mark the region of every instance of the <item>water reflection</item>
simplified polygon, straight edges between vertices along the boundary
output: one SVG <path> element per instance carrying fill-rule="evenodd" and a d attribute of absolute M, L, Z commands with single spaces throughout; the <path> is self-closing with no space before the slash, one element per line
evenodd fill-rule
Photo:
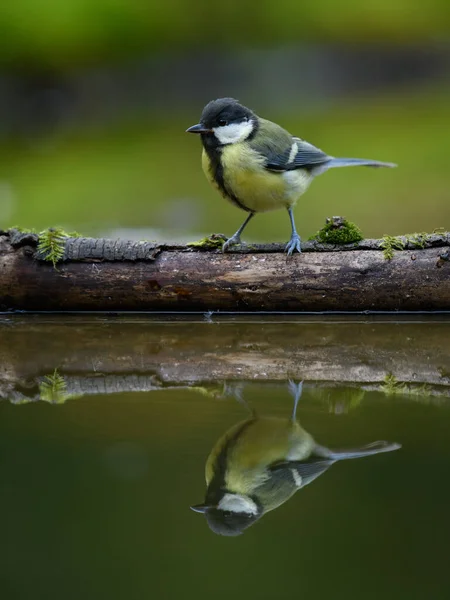
<path fill-rule="evenodd" d="M 450 473 L 450 349 L 449 320 L 390 322 L 323 321 L 250 319 L 240 322 L 214 316 L 214 324 L 183 320 L 166 322 L 133 316 L 127 318 L 10 316 L 0 322 L 0 493 L 3 551 L 0 564 L 1 597 L 8 600 L 98 598 L 137 600 L 151 596 L 188 600 L 204 595 L 220 600 L 248 598 L 287 600 L 301 592 L 313 600 L 353 598 L 357 594 L 365 600 L 409 600 L 450 598 L 448 564 Z M 356 446 L 378 439 L 402 441 L 401 452 L 338 465 L 284 505 L 291 493 L 293 474 L 289 467 L 270 473 L 280 508 L 232 542 L 211 532 L 202 515 L 194 514 L 188 505 L 204 500 L 203 466 L 214 442 L 239 420 L 258 420 L 254 434 L 278 422 L 277 432 L 299 431 L 291 422 L 292 401 L 286 390 L 287 378 L 305 381 L 297 413 L 305 438 L 333 448 Z M 262 448 L 265 461 L 277 462 L 276 444 L 265 439 L 252 453 Z M 264 417 L 281 417 L 276 421 L 249 415 L 230 395 L 241 396 Z"/>
<path fill-rule="evenodd" d="M 358 448 L 333 450 L 317 443 L 309 432 L 301 427 L 296 416 L 298 403 L 302 393 L 302 385 L 289 382 L 289 388 L 294 398 L 293 412 L 288 418 L 260 417 L 253 411 L 251 417 L 233 426 L 218 440 L 207 459 L 205 472 L 207 487 L 204 503 L 192 506 L 192 510 L 204 514 L 211 530 L 219 535 L 230 536 L 239 535 L 256 522 L 266 513 L 280 506 L 298 491 L 316 479 L 337 461 L 363 457 L 399 449 L 401 444 L 382 441 L 377 441 Z M 242 402 L 241 388 L 235 397 Z"/>

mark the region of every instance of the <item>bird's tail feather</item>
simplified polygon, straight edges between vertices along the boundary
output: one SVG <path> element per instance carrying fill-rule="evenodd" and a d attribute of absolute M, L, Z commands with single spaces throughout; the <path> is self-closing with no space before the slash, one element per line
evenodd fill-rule
<path fill-rule="evenodd" d="M 401 444 L 382 441 L 377 441 L 359 448 L 353 449 L 331 450 L 329 456 L 333 460 L 341 460 L 357 458 L 368 456 L 380 453 L 393 451 L 401 448 Z"/>
<path fill-rule="evenodd" d="M 345 158 L 332 158 L 324 164 L 328 168 L 342 167 L 357 166 L 364 166 L 373 167 L 377 168 L 382 167 L 392 168 L 398 166 L 394 163 L 386 162 L 382 162 L 374 160 L 367 159 Z"/>

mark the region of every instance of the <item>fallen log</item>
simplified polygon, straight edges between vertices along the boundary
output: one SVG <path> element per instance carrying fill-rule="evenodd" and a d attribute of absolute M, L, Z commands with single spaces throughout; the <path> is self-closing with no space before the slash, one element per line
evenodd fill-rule
<path fill-rule="evenodd" d="M 17 401 L 41 399 L 41 384 L 58 373 L 65 396 L 71 396 L 152 391 L 177 388 L 203 389 L 210 395 L 221 395 L 224 383 L 255 382 L 285 382 L 289 379 L 302 380 L 315 387 L 355 387 L 365 390 L 380 390 L 388 394 L 419 397 L 450 398 L 450 369 L 449 320 L 428 320 L 424 323 L 358 322 L 336 323 L 332 322 L 306 323 L 299 319 L 284 323 L 279 319 L 269 322 L 184 321 L 163 323 L 144 318 L 108 320 L 73 317 L 66 319 L 12 317 L 0 323 L 0 397 Z"/>
<path fill-rule="evenodd" d="M 450 233 L 432 234 L 417 240 L 408 237 L 398 238 L 397 251 L 390 248 L 387 256 L 385 240 L 364 240 L 353 244 L 337 245 L 309 242 L 302 244 L 302 254 L 287 257 L 281 244 L 244 246 L 226 254 L 208 244 L 189 245 L 83 238 L 66 238 L 61 253 L 61 259 L 56 266 L 48 262 L 38 249 L 39 236 L 11 231 L 0 233 L 0 311 L 173 311 L 180 312 L 203 311 L 283 311 L 316 312 L 329 311 L 450 311 Z M 222 237 L 216 236 L 213 243 L 221 242 Z"/>

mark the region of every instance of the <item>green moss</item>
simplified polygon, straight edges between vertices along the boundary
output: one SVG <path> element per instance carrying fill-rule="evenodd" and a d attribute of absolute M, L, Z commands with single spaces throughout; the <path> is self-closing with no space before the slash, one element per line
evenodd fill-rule
<path fill-rule="evenodd" d="M 217 249 L 221 249 L 223 245 L 227 238 L 222 234 L 213 234 L 208 237 L 206 237 L 200 240 L 188 243 L 187 246 L 195 248 L 208 250 Z"/>
<path fill-rule="evenodd" d="M 434 230 L 432 234 L 425 232 L 406 234 L 399 236 L 391 236 L 387 235 L 383 236 L 380 247 L 383 251 L 384 256 L 386 260 L 391 260 L 394 255 L 394 250 L 403 250 L 407 247 L 421 249 L 425 249 L 431 240 L 433 234 L 443 235 L 447 234 L 442 227 Z"/>
<path fill-rule="evenodd" d="M 45 261 L 52 262 L 53 266 L 56 267 L 56 265 L 64 256 L 66 240 L 71 237 L 80 237 L 80 234 L 76 232 L 67 233 L 61 228 L 55 227 L 57 228 L 50 228 L 39 233 L 38 252 Z"/>
<path fill-rule="evenodd" d="M 17 226 L 12 226 L 8 229 L 11 230 L 16 230 L 20 233 L 27 234 L 38 234 L 37 230 L 34 228 L 28 228 Z"/>
<path fill-rule="evenodd" d="M 394 250 L 404 250 L 404 243 L 400 237 L 391 236 L 387 235 L 384 235 L 380 244 L 380 247 L 383 251 L 384 258 L 387 260 L 391 260 L 394 255 Z"/>
<path fill-rule="evenodd" d="M 362 240 L 363 236 L 361 231 L 357 225 L 341 217 L 335 217 L 331 218 L 327 218 L 326 221 L 325 226 L 321 229 L 313 236 L 308 239 L 324 243 L 337 244 L 345 244 L 356 243 Z"/>

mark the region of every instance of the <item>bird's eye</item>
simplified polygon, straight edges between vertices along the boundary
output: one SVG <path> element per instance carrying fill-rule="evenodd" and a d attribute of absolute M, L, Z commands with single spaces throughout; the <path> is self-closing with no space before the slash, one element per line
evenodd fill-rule
<path fill-rule="evenodd" d="M 226 126 L 228 124 L 227 121 L 228 120 L 223 119 L 219 119 L 218 123 L 220 127 L 221 126 Z"/>

